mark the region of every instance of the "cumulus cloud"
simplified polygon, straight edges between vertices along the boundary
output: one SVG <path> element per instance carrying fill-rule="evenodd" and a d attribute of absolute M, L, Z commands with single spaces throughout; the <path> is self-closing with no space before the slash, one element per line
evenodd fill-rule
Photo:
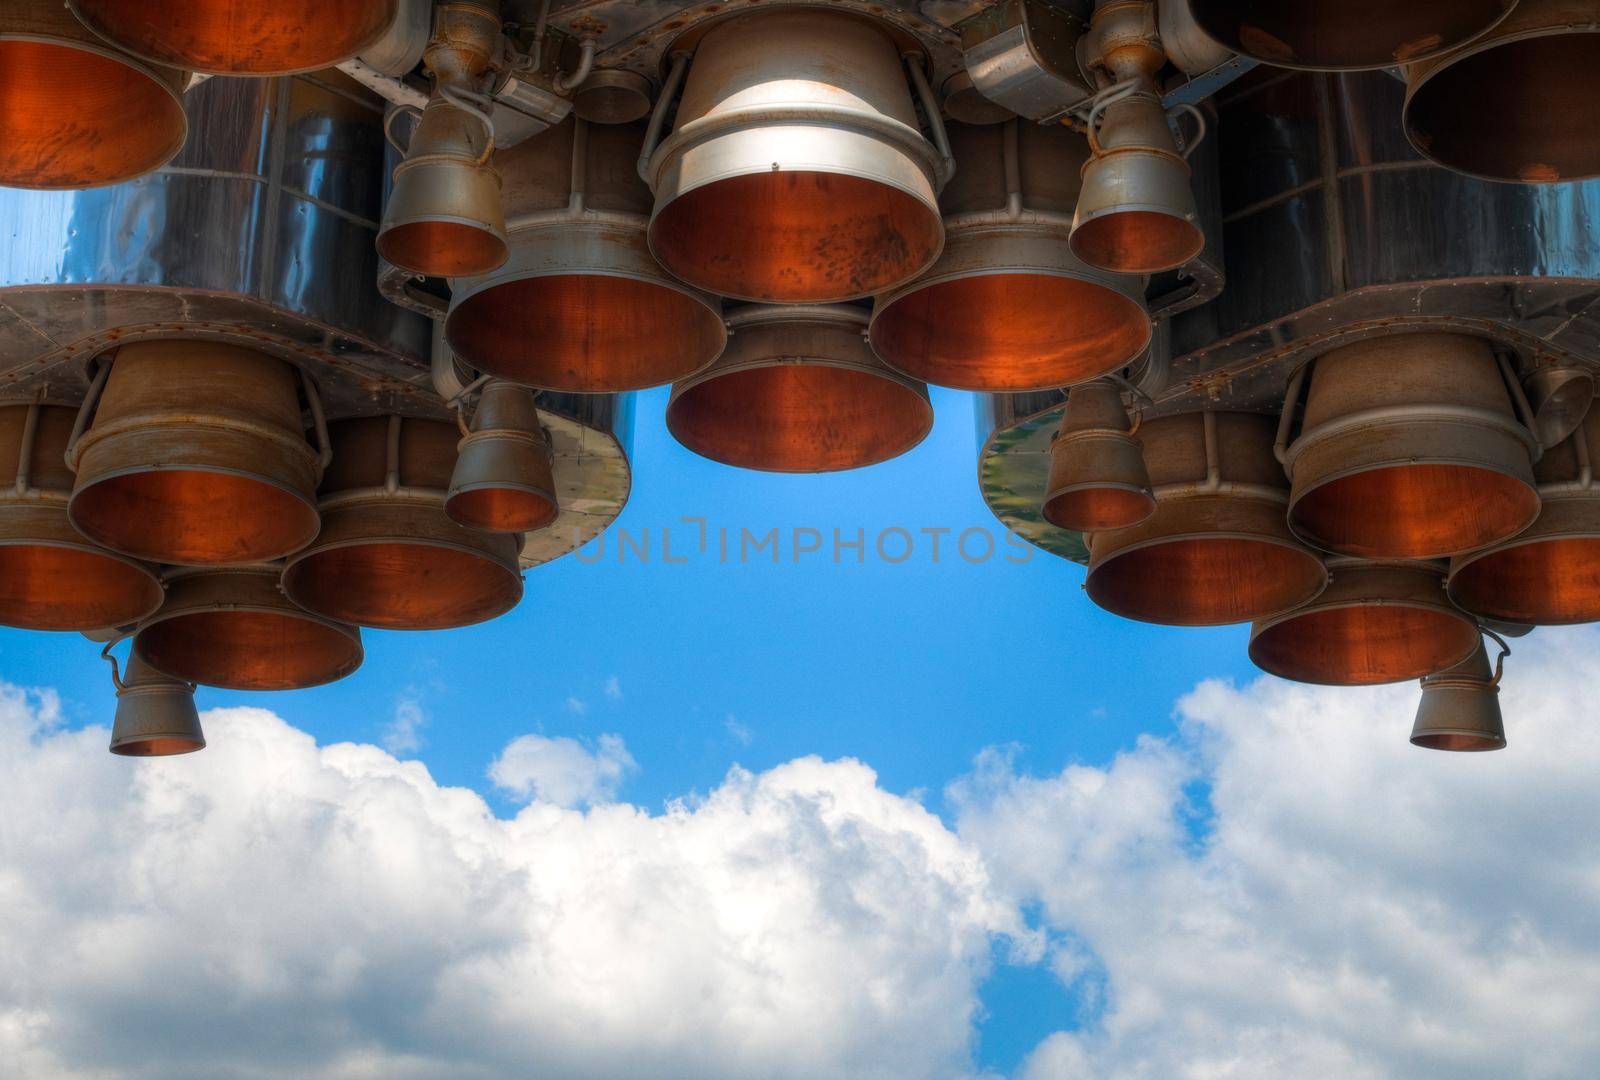
<path fill-rule="evenodd" d="M 1519 650 L 1503 687 L 1511 749 L 1489 755 L 1448 755 L 1415 750 L 1406 741 L 1416 699 L 1415 685 L 1371 690 L 1312 689 L 1265 678 L 1244 688 L 1207 682 L 1178 704 L 1182 734 L 1172 742 L 1148 739 L 1104 768 L 1074 766 L 1047 778 L 1021 775 L 1003 752 L 986 755 L 973 775 L 952 788 L 962 836 L 983 851 L 1000 887 L 1020 902 L 1037 904 L 1056 943 L 1055 968 L 1080 991 L 1084 1014 L 1037 1048 L 1024 1071 L 1025 1080 L 1264 1080 L 1286 1076 L 1431 1080 L 1568 1078 L 1600 1075 L 1600 788 L 1600 727 L 1591 702 L 1600 666 L 1600 633 L 1543 632 Z"/>
<path fill-rule="evenodd" d="M 417 695 L 412 690 L 397 696 L 391 720 L 380 733 L 380 743 L 391 753 L 396 755 L 413 754 L 423 746 L 422 728 L 427 724 L 427 716 Z"/>
<path fill-rule="evenodd" d="M 529 734 L 514 739 L 490 766 L 488 774 L 495 785 L 510 794 L 525 800 L 544 802 L 563 807 L 612 802 L 627 775 L 637 770 L 637 764 L 627 750 L 623 738 L 612 733 L 600 736 L 593 751 L 576 739 Z"/>
<path fill-rule="evenodd" d="M 980 856 L 921 806 L 884 791 L 864 764 L 801 759 L 757 775 L 737 769 L 704 798 L 653 814 L 621 804 L 580 812 L 539 801 L 504 821 L 473 791 L 438 786 L 424 767 L 365 744 L 321 746 L 263 709 L 211 710 L 204 717 L 210 748 L 189 758 L 130 762 L 107 755 L 105 727 L 60 731 L 51 704 L 0 686 L 0 1074 L 25 1080 L 473 1080 L 608 1080 L 625 1077 L 947 1079 L 968 1075 L 978 990 L 998 936 L 1028 937 L 1016 909 L 995 894 Z"/>

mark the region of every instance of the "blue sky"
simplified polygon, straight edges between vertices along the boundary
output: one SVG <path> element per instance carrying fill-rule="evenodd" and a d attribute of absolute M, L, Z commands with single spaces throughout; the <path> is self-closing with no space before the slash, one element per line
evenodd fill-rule
<path fill-rule="evenodd" d="M 650 530 L 651 559 L 620 558 L 615 544 L 529 572 L 520 609 L 491 624 L 449 633 L 366 633 L 367 663 L 354 676 L 329 687 L 281 695 L 248 695 L 201 689 L 200 707 L 261 704 L 323 742 L 378 741 L 401 701 L 415 702 L 425 717 L 417 756 L 441 783 L 478 789 L 506 816 L 516 808 L 486 780 L 486 767 L 510 740 L 529 731 L 591 742 L 607 732 L 621 735 L 638 766 L 618 797 L 655 810 L 670 798 L 714 789 L 735 762 L 758 772 L 805 755 L 858 758 L 873 767 L 889 792 L 918 794 L 929 809 L 950 818 L 942 793 L 986 747 L 1016 744 L 1018 769 L 1048 775 L 1071 763 L 1105 764 L 1145 732 L 1169 732 L 1174 702 L 1206 677 L 1247 678 L 1246 629 L 1174 630 L 1126 622 L 1097 610 L 1081 591 L 1083 569 L 1038 552 L 1025 559 L 1001 542 L 994 558 L 970 565 L 952 552 L 954 538 L 970 526 L 1005 535 L 978 495 L 971 397 L 934 390 L 937 421 L 928 441 L 901 459 L 852 473 L 796 478 L 735 470 L 697 457 L 675 444 L 662 423 L 666 391 L 643 395 L 633 450 L 634 494 L 618 526 L 635 536 Z M 1000 965 L 985 990 L 980 1064 L 1007 1072 L 1049 1032 L 1074 1025 L 1079 1003 L 1044 969 Z M 108 723 L 112 704 L 105 664 L 82 638 L 0 632 L 0 677 L 18 684 L 56 686 L 70 723 Z M 777 565 L 763 557 L 735 566 L 693 553 L 696 528 L 685 517 L 705 517 L 712 531 L 819 529 L 825 550 L 794 563 L 786 540 Z M 895 526 L 915 534 L 917 551 L 904 563 L 832 561 L 831 533 L 875 535 Z M 673 530 L 673 551 L 693 554 L 686 565 L 661 560 L 661 529 Z M 923 529 L 948 529 L 936 563 Z"/>

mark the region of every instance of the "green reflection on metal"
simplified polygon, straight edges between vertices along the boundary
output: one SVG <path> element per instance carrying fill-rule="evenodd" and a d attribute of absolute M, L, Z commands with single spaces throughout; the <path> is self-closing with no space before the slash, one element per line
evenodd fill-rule
<path fill-rule="evenodd" d="M 1014 533 L 1045 551 L 1080 564 L 1088 563 L 1086 539 L 1082 533 L 1060 529 L 1045 522 L 1040 511 L 1049 475 L 1051 441 L 1060 424 L 1064 410 L 1063 406 L 1040 413 L 1015 425 L 995 432 L 980 454 L 979 481 L 983 497 L 995 515 Z"/>

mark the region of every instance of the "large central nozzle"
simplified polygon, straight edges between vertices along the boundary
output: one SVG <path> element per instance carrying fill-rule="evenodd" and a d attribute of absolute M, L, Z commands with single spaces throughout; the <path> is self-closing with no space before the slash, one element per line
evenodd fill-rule
<path fill-rule="evenodd" d="M 495 148 L 491 101 L 482 93 L 484 77 L 499 54 L 501 23 L 496 6 L 474 0 L 452 0 L 437 7 L 435 34 L 423 56 L 435 87 L 407 148 L 405 159 L 394 169 L 394 180 L 377 241 L 378 252 L 393 265 L 427 276 L 452 277 L 488 273 L 505 262 L 509 252 L 501 201 L 501 180 L 491 161 Z"/>
<path fill-rule="evenodd" d="M 1387 336 L 1337 348 L 1314 361 L 1301 433 L 1285 456 L 1294 482 L 1289 524 L 1302 539 L 1325 550 L 1371 558 L 1436 559 L 1489 546 L 1515 535 L 1531 525 L 1541 506 L 1532 471 L 1533 436 L 1518 419 L 1508 370 L 1485 339 L 1452 334 L 1424 333 Z"/>
<path fill-rule="evenodd" d="M 793 307 L 761 305 L 735 310 L 728 319 L 734 335 L 727 351 L 714 364 L 674 387 L 667 411 L 667 426 L 680 443 L 705 457 L 738 467 L 781 472 L 822 472 L 856 468 L 891 459 L 918 445 L 932 427 L 933 415 L 925 387 L 886 366 L 863 341 L 867 313 L 852 305 Z"/>
<path fill-rule="evenodd" d="M 1484 33 L 1510 13 L 1518 0 L 1325 0 L 1187 0 L 1197 23 L 1206 33 L 1234 51 L 1271 65 L 1318 70 L 1361 70 L 1413 63 L 1457 47 Z"/>
<path fill-rule="evenodd" d="M 938 209 L 939 156 L 920 131 L 897 44 L 880 25 L 854 14 L 804 8 L 747 13 L 715 26 L 699 40 L 672 134 L 655 152 L 648 167 L 656 202 L 649 245 L 665 267 L 686 281 L 722 296 L 791 303 L 844 301 L 886 291 L 922 273 L 938 255 L 943 240 Z"/>
<path fill-rule="evenodd" d="M 398 0 L 67 0 L 67 5 L 90 29 L 136 54 L 159 63 L 220 75 L 276 75 L 327 68 L 348 59 L 383 34 L 397 15 Z"/>
<path fill-rule="evenodd" d="M 150 562 L 199 565 L 253 562 L 277 559 L 307 544 L 318 531 L 314 496 L 322 462 L 306 439 L 299 396 L 300 375 L 291 364 L 252 350 L 206 341 L 146 341 L 123 346 L 115 353 L 92 424 L 73 448 L 77 476 L 69 510 L 73 524 L 85 536 L 110 549 Z"/>
<path fill-rule="evenodd" d="M 450 346 L 463 360 L 479 370 L 537 388 L 583 393 L 633 390 L 671 382 L 702 368 L 720 353 L 727 339 L 719 302 L 667 275 L 650 253 L 645 237 L 652 196 L 633 167 L 645 138 L 640 125 L 597 125 L 571 119 L 496 156 L 505 184 L 504 201 L 510 229 L 510 258 L 503 267 L 487 275 L 454 281 L 447 331 Z"/>
<path fill-rule="evenodd" d="M 1060 125 L 1042 126 L 1013 119 L 1001 126 L 950 125 L 949 136 L 958 169 L 941 195 L 947 239 L 943 254 L 927 274 L 876 301 L 870 334 L 873 346 L 889 363 L 912 376 L 937 385 L 980 391 L 1023 391 L 1082 383 L 1131 364 L 1149 342 L 1152 331 L 1139 278 L 1097 271 L 1073 254 L 1068 243 L 1079 194 L 1080 172 L 1089 157 L 1086 140 Z"/>
<path fill-rule="evenodd" d="M 128 181 L 164 165 L 183 148 L 188 122 L 179 98 L 189 80 L 188 72 L 146 63 L 95 37 L 56 0 L 8 0 L 0 14 L 0 186 L 50 189 L 91 187 Z"/>

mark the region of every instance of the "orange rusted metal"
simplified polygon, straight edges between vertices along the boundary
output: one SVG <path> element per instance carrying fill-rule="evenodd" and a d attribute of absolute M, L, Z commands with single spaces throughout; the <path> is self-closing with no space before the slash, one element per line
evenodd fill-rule
<path fill-rule="evenodd" d="M 0 11 L 0 185 L 44 189 L 92 187 L 128 181 L 166 164 L 183 146 L 188 126 L 180 97 L 189 80 L 188 72 L 141 61 L 90 33 L 56 0 L 9 0 Z"/>
<path fill-rule="evenodd" d="M 77 476 L 69 508 L 72 523 L 83 535 L 114 551 L 156 563 L 204 565 L 256 562 L 278 558 L 307 544 L 319 525 L 313 497 L 322 466 L 304 431 L 296 367 L 276 358 L 237 346 L 197 340 L 161 340 L 129 344 L 117 349 L 93 422 L 72 449 Z"/>
<path fill-rule="evenodd" d="M 92 31 L 153 62 L 219 75 L 270 75 L 315 70 L 332 66 L 353 56 L 387 30 L 398 9 L 398 0 L 67 0 L 67 5 Z"/>
<path fill-rule="evenodd" d="M 1532 471 L 1533 436 L 1519 420 L 1503 369 L 1487 340 L 1455 334 L 1418 333 L 1370 339 L 1333 350 L 1314 361 L 1301 433 L 1286 455 L 1293 482 L 1289 524 L 1304 541 L 1326 550 L 1370 558 L 1437 558 L 1480 549 L 1515 536 L 1532 523 L 1541 506 Z"/>
<path fill-rule="evenodd" d="M 1099 606 L 1126 618 L 1171 625 L 1218 625 L 1262 619 L 1301 606 L 1319 595 L 1329 579 L 1321 559 L 1293 538 L 1284 520 L 1288 486 L 1273 453 L 1274 424 L 1270 417 L 1234 412 L 1182 413 L 1145 422 L 1139 434 L 1157 506 L 1154 515 L 1136 526 L 1092 534 L 1086 591 Z"/>
<path fill-rule="evenodd" d="M 444 512 L 446 492 L 457 457 L 458 431 L 454 425 L 432 420 L 382 416 L 343 420 L 330 425 L 334 457 L 319 494 L 324 526 L 313 543 L 287 560 L 283 579 L 284 591 L 296 604 L 333 620 L 384 629 L 438 629 L 471 625 L 499 616 L 514 607 L 522 596 L 517 537 L 458 526 Z"/>

